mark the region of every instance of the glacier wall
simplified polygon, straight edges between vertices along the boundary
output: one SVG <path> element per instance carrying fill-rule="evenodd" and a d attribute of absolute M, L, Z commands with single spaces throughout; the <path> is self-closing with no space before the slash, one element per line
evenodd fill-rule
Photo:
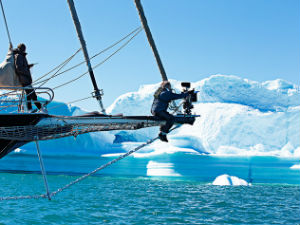
<path fill-rule="evenodd" d="M 199 100 L 195 105 L 193 112 L 201 115 L 193 126 L 184 125 L 169 135 L 169 144 L 158 141 L 136 154 L 137 158 L 150 155 L 183 151 L 205 154 L 228 155 L 269 155 L 287 157 L 300 157 L 300 96 L 299 87 L 293 84 L 280 79 L 268 81 L 262 83 L 245 79 L 236 76 L 214 75 L 200 81 L 192 83 L 192 87 L 200 91 Z M 127 151 L 139 143 L 154 137 L 158 134 L 158 128 L 148 128 L 135 131 L 116 131 L 86 134 L 76 138 L 68 138 L 52 141 L 47 141 L 40 143 L 46 154 L 108 154 L 121 153 Z M 117 98 L 113 104 L 106 111 L 111 114 L 123 113 L 125 115 L 150 115 L 150 110 L 153 99 L 153 93 L 158 88 L 159 84 L 142 85 L 138 91 L 125 94 Z M 51 114 L 64 115 L 78 115 L 84 112 L 80 108 L 55 102 L 49 106 Z M 22 147 L 21 151 L 30 153 L 34 149 L 32 143 Z M 181 89 L 179 81 L 171 80 L 172 85 L 179 93 Z M 63 107 L 53 107 L 59 105 Z"/>

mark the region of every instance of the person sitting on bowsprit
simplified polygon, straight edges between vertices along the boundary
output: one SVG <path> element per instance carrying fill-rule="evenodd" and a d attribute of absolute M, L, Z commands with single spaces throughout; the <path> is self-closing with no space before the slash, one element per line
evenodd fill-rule
<path fill-rule="evenodd" d="M 16 74 L 18 75 L 20 83 L 21 83 L 22 87 L 26 87 L 25 92 L 26 92 L 27 100 L 27 108 L 29 112 L 32 112 L 32 108 L 31 99 L 37 107 L 40 111 L 44 111 L 42 109 L 41 103 L 37 101 L 37 96 L 34 89 L 32 87 L 32 79 L 30 69 L 33 65 L 34 64 L 28 64 L 27 58 L 26 57 L 27 53 L 26 52 L 26 48 L 25 44 L 21 43 L 22 44 L 19 44 L 17 48 L 13 50 L 14 55 L 15 63 Z"/>
<path fill-rule="evenodd" d="M 166 124 L 161 126 L 160 129 L 159 137 L 161 141 L 168 142 L 167 136 L 166 136 L 172 126 L 173 126 L 174 122 L 174 116 L 167 112 L 168 106 L 169 108 L 169 103 L 173 100 L 182 99 L 188 96 L 188 92 L 179 94 L 173 93 L 171 89 L 171 83 L 167 81 L 163 81 L 160 86 L 157 90 L 154 95 L 154 100 L 152 105 L 151 112 L 153 115 L 158 117 L 161 119 L 166 120 Z"/>

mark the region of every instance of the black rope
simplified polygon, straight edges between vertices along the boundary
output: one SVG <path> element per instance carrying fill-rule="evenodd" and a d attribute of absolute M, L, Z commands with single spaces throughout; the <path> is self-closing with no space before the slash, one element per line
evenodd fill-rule
<path fill-rule="evenodd" d="M 140 0 L 134 0 L 135 2 L 136 7 L 139 14 L 140 19 L 145 31 L 147 39 L 155 57 L 161 76 L 163 81 L 168 81 L 168 79 L 163 65 L 159 54 L 155 43 L 150 29 L 148 25 L 148 24 L 143 8 Z"/>

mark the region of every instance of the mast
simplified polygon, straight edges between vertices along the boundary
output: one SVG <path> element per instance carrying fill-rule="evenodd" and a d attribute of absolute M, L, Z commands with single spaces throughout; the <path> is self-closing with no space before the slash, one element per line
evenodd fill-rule
<path fill-rule="evenodd" d="M 7 34 L 10 46 L 11 49 L 12 47 L 12 43 L 8 27 L 6 18 L 3 5 L 2 2 L 2 0 L 0 0 L 1 8 L 3 17 L 5 24 Z"/>
<path fill-rule="evenodd" d="M 163 81 L 167 81 L 168 79 L 164 68 L 161 60 L 157 49 L 153 38 L 145 16 L 143 8 L 140 0 L 134 0 L 135 2 L 136 7 L 138 11 L 141 22 L 143 26 L 149 43 L 151 47 L 156 60 L 158 66 L 160 71 L 161 75 Z"/>
<path fill-rule="evenodd" d="M 77 33 L 84 55 L 85 60 L 87 65 L 89 74 L 94 88 L 93 97 L 95 97 L 97 100 L 100 106 L 101 111 L 104 115 L 105 114 L 105 110 L 102 101 L 102 94 L 99 89 L 97 85 L 90 61 L 90 59 L 87 51 L 86 44 L 85 40 L 84 40 L 82 31 L 80 23 L 75 7 L 73 0 L 67 0 L 70 10 L 72 17 Z"/>

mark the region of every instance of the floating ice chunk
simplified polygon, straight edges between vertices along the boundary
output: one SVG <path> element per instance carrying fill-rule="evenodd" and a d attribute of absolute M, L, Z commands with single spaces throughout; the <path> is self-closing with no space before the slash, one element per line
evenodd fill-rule
<path fill-rule="evenodd" d="M 153 161 L 149 161 L 148 165 L 147 166 L 147 176 L 181 176 L 180 174 L 175 172 L 173 169 L 173 163 L 160 163 Z"/>
<path fill-rule="evenodd" d="M 244 180 L 235 176 L 230 176 L 226 174 L 224 174 L 219 176 L 213 181 L 213 185 L 217 185 L 232 186 L 237 186 L 242 185 L 246 186 L 250 185 Z"/>
<path fill-rule="evenodd" d="M 24 153 L 26 151 L 23 149 L 18 148 L 13 151 L 16 153 Z"/>
<path fill-rule="evenodd" d="M 291 165 L 290 169 L 300 170 L 300 164 L 296 164 L 292 166 Z"/>

